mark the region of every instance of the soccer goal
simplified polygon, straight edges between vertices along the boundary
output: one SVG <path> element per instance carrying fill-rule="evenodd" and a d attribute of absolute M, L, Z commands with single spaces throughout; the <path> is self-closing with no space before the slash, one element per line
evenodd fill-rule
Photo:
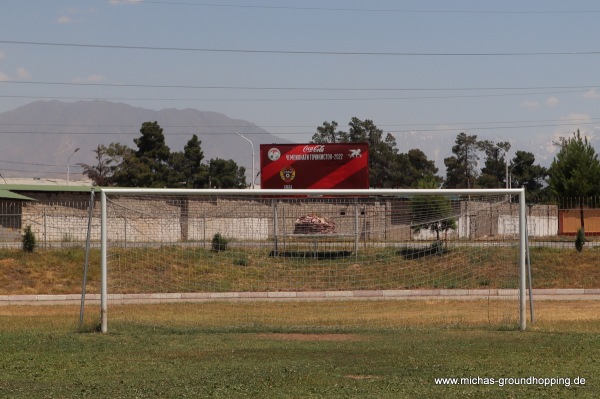
<path fill-rule="evenodd" d="M 187 324 L 202 328 L 287 328 L 291 329 L 398 328 L 431 324 L 471 324 L 488 323 L 526 329 L 526 230 L 525 193 L 523 189 L 457 190 L 395 190 L 220 190 L 132 189 L 104 188 L 101 193 L 101 331 L 107 332 L 109 317 L 112 323 Z M 128 311 L 128 303 L 140 309 L 147 305 L 148 312 Z"/>

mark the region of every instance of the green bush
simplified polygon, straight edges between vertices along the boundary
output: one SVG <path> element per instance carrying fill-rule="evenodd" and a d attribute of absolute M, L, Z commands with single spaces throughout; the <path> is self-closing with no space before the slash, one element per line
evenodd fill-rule
<path fill-rule="evenodd" d="M 407 247 L 399 250 L 399 254 L 403 256 L 407 260 L 414 260 L 422 258 L 428 256 L 440 256 L 445 254 L 449 251 L 444 247 L 444 243 L 441 241 L 435 241 L 427 247 Z"/>
<path fill-rule="evenodd" d="M 35 234 L 32 232 L 31 227 L 32 226 L 28 226 L 24 229 L 24 233 L 22 237 L 22 245 L 23 251 L 28 252 L 33 252 L 36 246 L 36 241 Z"/>
<path fill-rule="evenodd" d="M 233 264 L 236 266 L 249 266 L 250 262 L 247 256 L 248 255 L 242 254 L 241 255 L 237 257 L 233 260 Z"/>
<path fill-rule="evenodd" d="M 227 250 L 228 240 L 221 235 L 220 233 L 217 233 L 213 236 L 212 241 L 212 250 L 216 252 L 219 252 Z"/>
<path fill-rule="evenodd" d="M 575 246 L 577 251 L 580 252 L 582 251 L 584 243 L 585 243 L 585 236 L 584 232 L 581 228 L 579 229 L 578 229 L 575 242 Z"/>
<path fill-rule="evenodd" d="M 435 254 L 439 255 L 444 253 L 444 243 L 441 241 L 439 240 L 432 243 L 430 248 L 432 253 Z"/>

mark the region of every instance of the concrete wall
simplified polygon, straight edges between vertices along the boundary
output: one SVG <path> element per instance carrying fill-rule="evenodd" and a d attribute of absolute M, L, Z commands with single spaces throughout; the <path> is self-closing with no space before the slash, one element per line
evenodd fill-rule
<path fill-rule="evenodd" d="M 125 196 L 121 198 L 111 198 L 109 206 L 109 239 L 124 242 L 159 242 L 170 243 L 186 241 L 210 241 L 217 232 L 231 239 L 257 241 L 261 240 L 293 238 L 295 221 L 301 216 L 311 214 L 326 217 L 336 224 L 335 235 L 350 241 L 390 241 L 429 240 L 435 239 L 435 233 L 425 229 L 415 232 L 411 220 L 410 200 L 397 201 L 364 199 L 349 200 L 323 199 L 290 199 L 283 201 L 269 200 L 180 198 L 143 200 Z M 88 217 L 88 201 L 50 202 L 39 201 L 22 204 L 20 219 L 23 227 L 30 224 L 40 243 L 73 242 L 84 242 L 87 233 Z M 448 232 L 443 239 L 491 239 L 515 236 L 518 232 L 518 204 L 491 205 L 474 202 L 456 202 L 452 203 L 458 228 Z M 556 235 L 558 230 L 558 209 L 554 206 L 532 206 L 527 209 L 529 234 L 535 237 L 544 237 Z M 93 212 L 92 231 L 92 241 L 100 241 L 99 202 Z M 0 220 L 8 220 L 9 216 L 0 214 Z"/>

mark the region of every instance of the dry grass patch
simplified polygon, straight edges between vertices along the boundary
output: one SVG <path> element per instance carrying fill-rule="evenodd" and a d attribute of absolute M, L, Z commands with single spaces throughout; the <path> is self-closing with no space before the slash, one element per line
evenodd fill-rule
<path fill-rule="evenodd" d="M 369 375 L 347 375 L 344 377 L 354 380 L 375 380 L 382 379 L 382 377 L 381 376 Z"/>
<path fill-rule="evenodd" d="M 534 297 L 534 302 L 536 315 L 536 319 L 541 322 L 549 321 L 553 322 L 566 321 L 575 321 L 600 320 L 600 301 L 535 301 Z"/>
<path fill-rule="evenodd" d="M 365 336 L 354 334 L 344 334 L 336 333 L 338 334 L 326 333 L 321 334 L 307 333 L 262 333 L 254 335 L 261 339 L 277 340 L 284 341 L 300 341 L 305 342 L 316 341 L 339 342 L 358 342 L 368 340 Z"/>
<path fill-rule="evenodd" d="M 416 260 L 406 260 L 393 249 L 366 249 L 359 258 L 332 261 L 317 259 L 291 259 L 271 258 L 264 250 L 248 249 L 218 255 L 206 250 L 174 247 L 159 249 L 120 249 L 114 253 L 124 267 L 120 269 L 110 269 L 110 282 L 122 280 L 121 293 L 239 291 L 278 291 L 353 290 L 453 288 L 516 288 L 515 268 L 499 267 L 499 259 L 515 258 L 515 248 L 493 247 L 476 248 L 459 247 L 442 257 L 428 257 Z M 78 248 L 37 250 L 32 254 L 25 254 L 19 250 L 0 250 L 0 295 L 39 294 L 74 294 L 80 292 L 85 250 Z M 534 288 L 600 288 L 600 249 L 586 247 L 582 253 L 577 253 L 574 248 L 531 248 Z M 99 292 L 100 260 L 99 251 L 94 249 L 91 253 L 88 289 L 88 293 Z M 248 266 L 233 265 L 235 256 L 247 256 L 251 261 Z M 450 277 L 469 271 L 459 278 Z M 357 275 L 369 276 L 361 279 Z"/>
<path fill-rule="evenodd" d="M 586 248 L 580 253 L 572 249 L 536 248 L 532 248 L 531 253 L 532 269 L 534 288 L 600 288 L 600 250 L 595 248 Z"/>
<path fill-rule="evenodd" d="M 134 325 L 181 329 L 202 329 L 232 331 L 253 331 L 253 336 L 260 340 L 334 342 L 356 342 L 373 339 L 368 335 L 357 334 L 352 328 L 387 329 L 433 327 L 438 326 L 464 328 L 495 325 L 499 322 L 487 319 L 487 312 L 481 312 L 480 306 L 472 301 L 443 301 L 427 303 L 423 301 L 351 301 L 353 302 L 263 303 L 258 306 L 247 303 L 215 303 L 144 305 L 134 304 L 109 307 L 109 323 L 111 331 L 118 331 L 120 326 Z M 597 332 L 595 327 L 600 319 L 600 301 L 536 301 L 535 306 L 536 324 L 528 323 L 528 329 L 564 329 L 576 331 Z M 79 316 L 79 306 L 72 305 L 54 306 L 0 306 L 0 331 L 17 329 L 44 330 L 50 326 L 69 325 L 76 330 Z M 85 311 L 85 324 L 92 327 L 99 322 L 99 308 L 95 305 L 87 305 Z M 358 313 L 368 313 L 369 319 L 356 320 L 357 304 L 363 311 Z M 467 315 L 467 311 L 470 316 L 463 319 L 451 317 L 457 315 Z M 277 326 L 276 332 L 262 333 L 274 329 L 268 326 Z M 508 325 L 517 325 L 512 320 Z"/>

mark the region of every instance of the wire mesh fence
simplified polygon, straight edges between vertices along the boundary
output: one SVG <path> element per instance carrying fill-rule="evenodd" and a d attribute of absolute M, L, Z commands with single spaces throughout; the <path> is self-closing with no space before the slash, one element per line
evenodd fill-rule
<path fill-rule="evenodd" d="M 37 201 L 33 202 L 25 201 L 6 201 L 0 202 L 0 247 L 10 248 L 20 246 L 21 239 L 24 229 L 29 225 L 34 234 L 38 248 L 48 248 L 64 246 L 84 246 L 86 241 L 91 200 L 85 201 L 59 201 L 45 202 Z M 99 214 L 93 220 L 99 235 Z"/>
<path fill-rule="evenodd" d="M 0 200 L 0 248 L 15 248 L 21 246 L 21 238 L 25 227 L 30 226 L 36 238 L 38 248 L 85 246 L 91 200 L 63 200 L 59 198 L 51 201 L 42 201 Z M 554 199 L 550 205 L 528 205 L 527 212 L 528 235 L 533 246 L 554 247 L 570 246 L 579 228 L 583 225 L 589 246 L 600 245 L 600 215 L 600 197 L 581 198 L 577 197 L 563 197 Z M 363 236 L 367 230 L 374 239 L 379 233 L 370 225 L 381 227 L 381 231 L 389 231 L 385 227 L 386 223 L 394 226 L 395 238 L 400 241 L 420 241 L 431 239 L 426 232 L 417 232 L 410 226 L 410 210 L 405 203 L 395 202 L 388 207 L 381 206 L 369 210 L 366 217 L 364 207 L 360 210 Z M 458 239 L 466 234 L 493 235 L 500 231 L 507 231 L 511 226 L 515 215 L 516 205 L 509 202 L 486 216 L 494 219 L 494 223 L 486 223 L 490 230 L 484 231 L 477 227 L 485 215 L 485 210 L 469 210 L 467 203 L 463 212 L 472 214 L 469 232 L 453 230 L 447 239 Z M 100 234 L 100 214 L 97 203 L 92 211 L 91 230 L 92 245 L 98 245 Z M 354 210 L 342 204 L 336 205 L 333 199 L 328 202 L 341 217 L 345 216 L 349 220 L 353 219 Z M 127 234 L 128 220 L 122 219 L 122 234 Z M 286 217 L 284 210 L 280 216 L 283 221 Z"/>

